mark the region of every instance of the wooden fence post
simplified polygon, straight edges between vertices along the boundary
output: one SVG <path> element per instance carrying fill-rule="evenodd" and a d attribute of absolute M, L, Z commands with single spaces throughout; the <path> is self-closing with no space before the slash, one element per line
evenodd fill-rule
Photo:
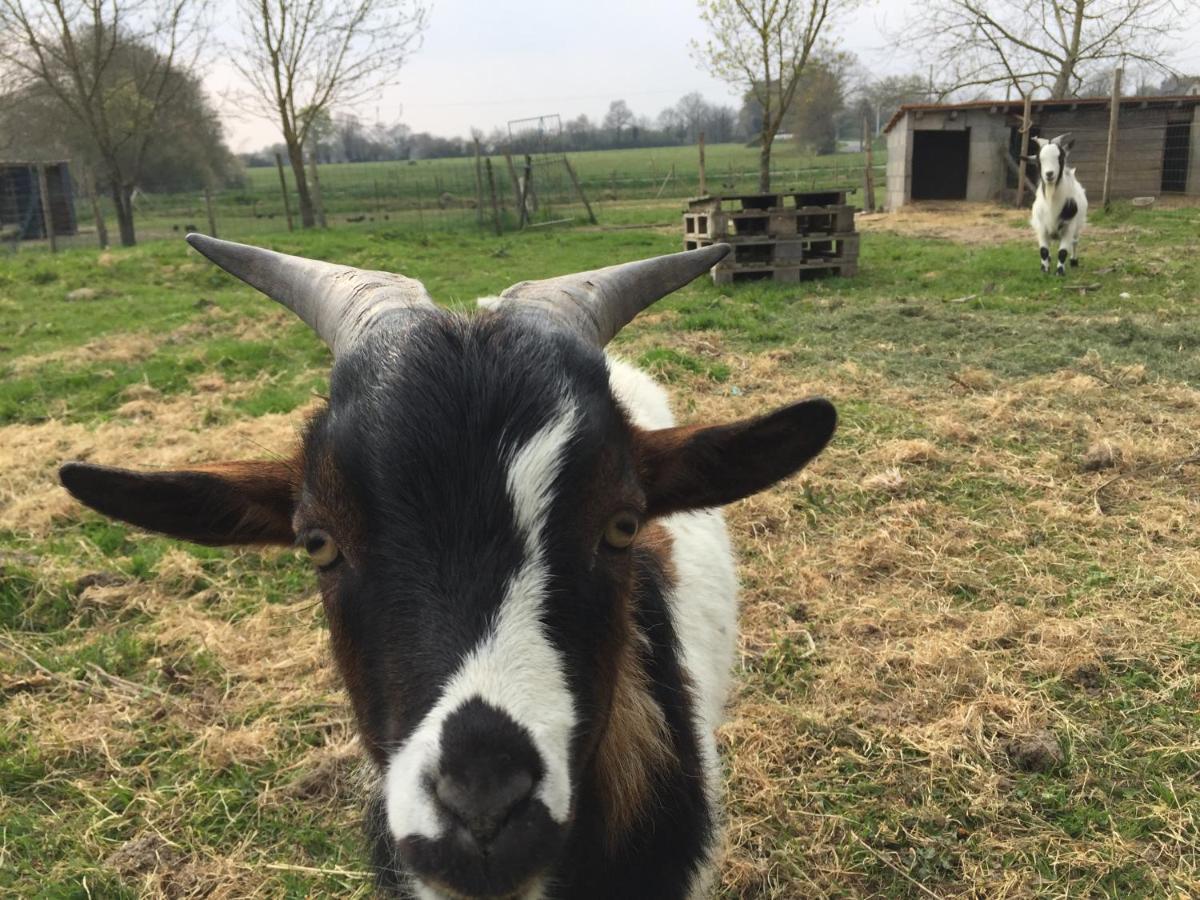
<path fill-rule="evenodd" d="M 52 213 L 46 168 L 42 163 L 37 165 L 37 174 L 39 189 L 39 196 L 45 234 L 49 242 L 50 251 L 56 254 L 57 246 Z"/>
<path fill-rule="evenodd" d="M 477 223 L 481 227 L 483 223 L 483 206 L 484 202 L 483 179 L 483 174 L 481 162 L 481 144 L 478 138 L 474 138 L 475 158 L 476 186 L 476 201 Z"/>
<path fill-rule="evenodd" d="M 518 229 L 522 229 L 525 224 L 525 212 L 522 200 L 523 200 L 522 191 L 511 152 L 511 146 L 506 146 L 504 152 L 506 162 L 514 192 L 514 199 L 517 208 L 518 222 Z"/>
<path fill-rule="evenodd" d="M 699 165 L 699 196 L 706 196 L 708 192 L 707 189 L 706 168 L 705 155 L 705 131 L 700 131 L 698 135 Z"/>
<path fill-rule="evenodd" d="M 106 225 L 96 189 L 94 170 L 90 167 L 86 167 L 83 174 L 85 191 L 90 204 L 97 231 L 97 236 L 100 249 L 106 249 L 108 245 L 108 237 Z"/>
<path fill-rule="evenodd" d="M 218 237 L 210 186 L 206 185 L 204 189 L 204 195 L 209 226 L 209 235 L 212 237 Z"/>
<path fill-rule="evenodd" d="M 489 188 L 494 231 L 497 236 L 502 234 L 497 195 L 493 167 L 490 157 L 485 160 L 487 177 Z"/>
<path fill-rule="evenodd" d="M 862 121 L 862 131 L 865 154 L 864 185 L 864 212 L 874 212 L 876 207 L 873 166 L 873 137 L 870 133 L 868 118 L 864 115 Z"/>
<path fill-rule="evenodd" d="M 1102 198 L 1102 204 L 1105 210 L 1109 208 L 1116 140 L 1117 140 L 1121 85 L 1123 72 L 1122 68 L 1117 68 L 1114 72 L 1113 86 L 1110 107 L 1110 116 L 1104 174 Z"/>
<path fill-rule="evenodd" d="M 318 171 L 317 154 L 313 151 L 310 155 L 310 170 L 312 185 L 312 198 L 319 227 L 323 229 L 327 228 L 327 222 Z"/>
<path fill-rule="evenodd" d="M 532 182 L 533 166 L 531 154 L 525 154 L 524 177 L 521 189 L 521 198 L 522 222 L 527 224 L 529 219 L 528 212 L 528 204 L 532 189 Z"/>
<path fill-rule="evenodd" d="M 289 232 L 294 230 L 293 222 L 282 158 L 281 154 L 277 153 L 275 155 L 280 182 L 283 201 Z"/>
<path fill-rule="evenodd" d="M 585 207 L 590 223 L 594 225 L 597 224 L 597 220 L 582 188 L 574 170 L 565 154 L 562 160 L 577 193 Z"/>
<path fill-rule="evenodd" d="M 1016 200 L 1016 205 L 1019 209 L 1023 206 L 1026 184 L 1027 158 L 1029 154 L 1029 149 L 1031 125 L 1031 92 L 1024 92 L 1023 115 L 1021 133 L 1022 132 L 1020 158 L 1018 162 L 1018 182 Z"/>

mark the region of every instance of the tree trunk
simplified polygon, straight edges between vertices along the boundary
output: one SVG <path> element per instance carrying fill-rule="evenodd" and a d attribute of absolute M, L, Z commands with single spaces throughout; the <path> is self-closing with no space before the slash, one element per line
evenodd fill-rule
<path fill-rule="evenodd" d="M 1058 100 L 1065 99 L 1068 95 L 1072 76 L 1074 70 L 1074 66 L 1071 60 L 1065 60 L 1062 65 L 1051 90 L 1051 99 Z"/>
<path fill-rule="evenodd" d="M 759 193 L 766 193 L 770 191 L 770 165 L 771 151 L 773 136 L 768 135 L 764 130 L 762 137 L 760 155 L 759 178 Z"/>
<path fill-rule="evenodd" d="M 316 219 L 307 180 L 303 157 L 302 148 L 299 142 L 290 138 L 287 142 L 288 155 L 295 179 L 299 201 L 302 227 L 306 229 L 314 228 L 316 224 Z"/>
<path fill-rule="evenodd" d="M 119 227 L 121 245 L 128 247 L 136 245 L 132 204 L 132 188 L 121 184 L 114 179 L 111 186 L 111 191 Z"/>

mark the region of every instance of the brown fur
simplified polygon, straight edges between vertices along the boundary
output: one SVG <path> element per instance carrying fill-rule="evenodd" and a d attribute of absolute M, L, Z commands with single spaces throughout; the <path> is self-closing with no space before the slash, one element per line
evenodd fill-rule
<path fill-rule="evenodd" d="M 299 488 L 303 466 L 302 451 L 298 451 L 294 458 L 289 460 L 247 461 L 232 461 L 198 465 L 192 471 L 218 476 L 228 487 L 232 495 L 247 502 L 235 534 L 253 542 L 276 543 L 289 543 L 292 530 L 292 513 Z"/>
<path fill-rule="evenodd" d="M 824 448 L 836 425 L 836 412 L 826 400 L 810 400 L 779 409 L 767 415 L 716 426 L 684 426 L 650 431 L 634 429 L 634 443 L 640 481 L 645 491 L 649 515 L 658 516 L 687 509 L 722 506 L 762 490 L 798 470 Z"/>
<path fill-rule="evenodd" d="M 640 654 L 639 636 L 633 625 L 633 609 L 626 608 L 623 625 L 625 631 L 614 666 L 610 716 L 596 752 L 595 763 L 598 795 L 605 809 L 610 846 L 617 846 L 642 817 L 653 800 L 655 777 L 674 761 L 663 710 L 652 698 Z M 673 580 L 670 536 L 660 524 L 650 524 L 638 535 L 638 546 L 659 556 L 664 572 Z"/>

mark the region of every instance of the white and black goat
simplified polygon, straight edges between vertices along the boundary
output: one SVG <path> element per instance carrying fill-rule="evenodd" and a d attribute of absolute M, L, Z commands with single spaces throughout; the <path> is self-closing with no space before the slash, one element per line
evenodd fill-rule
<path fill-rule="evenodd" d="M 208 544 L 299 544 L 316 565 L 335 660 L 349 694 L 361 738 L 381 776 L 367 819 L 380 885 L 402 898 L 446 898 L 693 898 L 705 895 L 720 839 L 720 767 L 713 731 L 722 719 L 736 644 L 735 562 L 719 507 L 787 478 L 820 452 L 835 429 L 836 411 L 826 400 L 808 400 L 757 418 L 716 426 L 675 427 L 665 394 L 649 377 L 603 353 L 605 344 L 642 309 L 706 271 L 729 250 L 719 246 L 509 288 L 489 310 L 467 319 L 435 307 L 419 282 L 190 235 L 189 242 L 212 261 L 292 309 L 330 345 L 335 355 L 328 406 L 313 418 L 291 459 L 208 464 L 177 472 L 141 472 L 72 462 L 61 467 L 62 482 L 76 497 L 105 514 L 176 537 Z"/>
<path fill-rule="evenodd" d="M 1068 152 L 1074 145 L 1073 139 L 1068 140 L 1068 135 L 1061 135 L 1049 141 L 1039 137 L 1034 138 L 1040 148 L 1038 154 L 1027 157 L 1028 161 L 1037 164 L 1040 173 L 1030 221 L 1039 243 L 1042 272 L 1050 272 L 1050 242 L 1056 239 L 1059 243 L 1056 272 L 1060 276 L 1065 275 L 1065 265 L 1069 254 L 1072 267 L 1078 266 L 1078 240 L 1086 221 L 1088 205 L 1085 190 L 1075 177 L 1075 170 L 1067 167 Z"/>

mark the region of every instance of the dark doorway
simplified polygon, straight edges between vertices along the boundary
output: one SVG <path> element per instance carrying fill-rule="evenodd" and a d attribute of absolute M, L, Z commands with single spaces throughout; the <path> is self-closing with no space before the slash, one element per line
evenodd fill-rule
<path fill-rule="evenodd" d="M 1006 188 L 1013 189 L 1017 188 L 1018 174 L 1018 169 L 1021 157 L 1021 147 L 1022 143 L 1020 127 L 1013 125 L 1010 129 L 1009 148 L 1009 155 L 1016 165 L 1012 166 L 1006 165 Z M 1028 154 L 1036 155 L 1038 148 L 1033 138 L 1040 136 L 1040 128 L 1036 125 L 1031 123 L 1028 147 Z M 1038 179 L 1038 168 L 1035 162 L 1026 165 L 1026 178 L 1036 183 Z"/>
<path fill-rule="evenodd" d="M 970 128 L 960 131 L 920 130 L 913 132 L 912 177 L 912 200 L 937 199 L 966 199 L 969 154 Z"/>
<path fill-rule="evenodd" d="M 1165 133 L 1162 172 L 1161 187 L 1162 192 L 1185 192 L 1187 188 L 1191 125 L 1187 123 L 1181 124 L 1167 124 Z"/>

